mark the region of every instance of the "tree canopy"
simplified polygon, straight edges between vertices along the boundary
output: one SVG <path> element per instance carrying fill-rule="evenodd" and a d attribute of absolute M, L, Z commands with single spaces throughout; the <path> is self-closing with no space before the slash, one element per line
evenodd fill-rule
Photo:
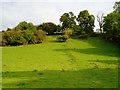
<path fill-rule="evenodd" d="M 120 0 L 119 2 L 115 2 L 114 7 L 113 5 L 114 11 L 115 11 L 120 13 Z"/>
<path fill-rule="evenodd" d="M 74 12 L 68 12 L 70 13 L 65 13 L 60 17 L 60 21 L 62 24 L 62 29 L 69 28 L 73 28 L 76 24 L 76 20 L 75 22 L 76 16 L 72 13 Z"/>
<path fill-rule="evenodd" d="M 105 38 L 110 41 L 114 42 L 118 42 L 116 43 L 120 44 L 119 40 L 120 42 L 120 11 L 119 13 L 120 7 L 120 2 L 116 2 L 114 6 L 114 11 L 109 14 L 105 17 L 104 18 L 104 23 L 103 27 L 105 35 Z"/>
<path fill-rule="evenodd" d="M 103 26 L 106 37 L 106 39 L 111 40 L 109 41 L 114 41 L 119 42 L 120 38 L 120 14 L 117 12 L 113 12 L 109 14 L 104 18 L 104 26 Z"/>
<path fill-rule="evenodd" d="M 90 13 L 86 10 L 84 10 L 80 12 L 77 18 L 78 23 L 81 28 L 81 30 L 85 32 L 87 34 L 89 34 L 93 32 L 94 25 L 94 21 L 95 19 L 94 15 L 88 14 Z"/>
<path fill-rule="evenodd" d="M 48 22 L 38 25 L 38 27 L 36 28 L 41 29 L 43 30 L 50 35 L 53 35 L 54 33 L 57 29 L 57 28 L 56 24 L 55 24 L 51 22 Z"/>

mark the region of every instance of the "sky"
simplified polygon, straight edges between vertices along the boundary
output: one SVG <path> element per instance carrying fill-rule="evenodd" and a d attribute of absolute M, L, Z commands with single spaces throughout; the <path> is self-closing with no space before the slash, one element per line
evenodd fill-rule
<path fill-rule="evenodd" d="M 0 31 L 2 30 L 6 30 L 8 28 L 12 28 L 16 26 L 19 22 L 24 21 L 31 22 L 36 25 L 38 25 L 44 22 L 52 22 L 56 24 L 60 24 L 59 18 L 63 13 L 67 13 L 71 11 L 77 16 L 78 15 L 80 11 L 84 10 L 88 10 L 91 15 L 92 13 L 95 17 L 95 29 L 99 28 L 99 26 L 96 19 L 97 19 L 96 17 L 99 12 L 103 12 L 105 16 L 109 13 L 113 11 L 113 6 L 115 2 L 119 0 L 106 0 L 107 1 L 101 0 L 82 0 L 84 1 L 78 0 L 44 0 L 2 0 L 0 3 Z"/>

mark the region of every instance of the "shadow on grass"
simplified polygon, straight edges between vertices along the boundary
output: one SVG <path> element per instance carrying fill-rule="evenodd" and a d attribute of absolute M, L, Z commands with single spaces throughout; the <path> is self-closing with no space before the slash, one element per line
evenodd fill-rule
<path fill-rule="evenodd" d="M 107 56 L 114 57 L 118 57 L 118 47 L 117 46 L 112 44 L 113 43 L 106 42 L 103 40 L 99 38 L 88 38 L 87 40 L 83 40 L 75 39 L 86 43 L 87 43 L 93 46 L 95 48 L 88 48 L 84 49 L 83 47 L 83 49 L 79 48 L 74 48 L 76 47 L 71 48 L 67 49 L 69 48 L 63 49 L 64 48 L 58 49 L 53 49 L 56 51 L 63 51 L 61 52 L 67 51 L 71 51 L 79 53 L 87 54 L 92 55 L 98 55 Z"/>
<path fill-rule="evenodd" d="M 103 68 L 105 69 L 99 68 L 90 68 L 92 69 L 87 69 L 75 71 L 71 71 L 65 70 L 64 71 L 60 70 L 49 70 L 39 71 L 35 70 L 31 71 L 8 72 L 3 72 L 3 77 L 2 75 L 3 81 L 3 88 L 114 88 L 118 87 L 118 76 L 117 69 L 108 69 L 110 70 Z"/>
<path fill-rule="evenodd" d="M 63 51 L 61 52 L 67 51 L 71 51 L 79 53 L 87 54 L 92 55 L 99 55 L 106 56 L 117 57 L 117 52 L 113 50 L 105 49 L 98 48 L 94 48 L 80 49 L 72 48 L 70 49 L 53 49 L 56 51 Z"/>

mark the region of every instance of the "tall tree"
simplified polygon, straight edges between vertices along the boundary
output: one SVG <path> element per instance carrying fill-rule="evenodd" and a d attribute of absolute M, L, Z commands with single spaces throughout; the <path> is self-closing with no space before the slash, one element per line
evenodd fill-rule
<path fill-rule="evenodd" d="M 94 25 L 94 21 L 95 19 L 93 15 L 90 15 L 88 11 L 86 10 L 84 10 L 80 12 L 77 18 L 78 23 L 82 30 L 83 31 L 88 34 L 92 33 L 93 31 Z"/>
<path fill-rule="evenodd" d="M 65 13 L 61 16 L 60 21 L 62 24 L 62 29 L 69 28 L 73 28 L 76 24 L 76 20 L 75 22 L 76 16 L 72 13 L 74 12 L 68 12 L 70 13 Z"/>
<path fill-rule="evenodd" d="M 115 2 L 113 9 L 114 7 L 114 11 L 109 14 L 105 17 L 104 18 L 104 22 L 103 29 L 105 33 L 105 37 L 106 39 L 111 41 L 116 42 L 119 44 L 120 44 L 119 40 L 120 42 L 120 2 Z"/>
<path fill-rule="evenodd" d="M 119 42 L 120 38 L 120 13 L 116 12 L 113 12 L 109 14 L 105 17 L 104 22 L 103 28 L 106 35 L 106 39 L 112 41 Z"/>
<path fill-rule="evenodd" d="M 103 23 L 104 25 L 103 18 L 104 20 L 103 16 L 104 18 L 104 13 L 100 12 L 97 14 L 97 20 L 99 24 L 99 26 L 100 30 L 99 28 L 100 33 L 103 33 Z"/>

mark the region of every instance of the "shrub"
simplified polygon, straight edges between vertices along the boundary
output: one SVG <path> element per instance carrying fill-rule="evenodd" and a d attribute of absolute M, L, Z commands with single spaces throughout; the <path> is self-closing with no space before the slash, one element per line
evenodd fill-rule
<path fill-rule="evenodd" d="M 32 40 L 31 39 L 33 38 L 34 34 L 33 32 L 29 30 L 24 30 L 26 31 L 23 31 L 22 35 L 26 40 L 28 44 L 33 44 Z"/>
<path fill-rule="evenodd" d="M 57 38 L 59 42 L 63 42 L 67 41 L 68 37 L 67 35 L 61 35 Z"/>
<path fill-rule="evenodd" d="M 46 36 L 44 31 L 40 30 L 38 30 L 33 34 L 37 37 L 35 37 L 36 39 L 36 43 L 41 43 L 45 40 L 45 36 Z"/>
<path fill-rule="evenodd" d="M 99 37 L 100 35 L 100 33 L 98 32 L 93 32 L 93 34 L 92 32 L 90 36 L 93 37 Z"/>
<path fill-rule="evenodd" d="M 64 30 L 64 34 L 68 36 L 69 37 L 71 37 L 73 33 L 73 30 L 69 28 L 67 28 Z"/>
<path fill-rule="evenodd" d="M 2 38 L 2 45 L 4 46 L 8 45 L 12 46 L 16 46 L 30 44 L 42 43 L 45 39 L 45 35 L 46 37 L 45 32 L 41 31 L 43 30 L 38 30 L 34 32 L 31 32 L 33 31 L 26 29 L 28 30 L 21 31 L 23 30 L 18 30 L 14 29 L 16 30 L 13 29 L 13 30 L 2 32 L 3 33 Z"/>

